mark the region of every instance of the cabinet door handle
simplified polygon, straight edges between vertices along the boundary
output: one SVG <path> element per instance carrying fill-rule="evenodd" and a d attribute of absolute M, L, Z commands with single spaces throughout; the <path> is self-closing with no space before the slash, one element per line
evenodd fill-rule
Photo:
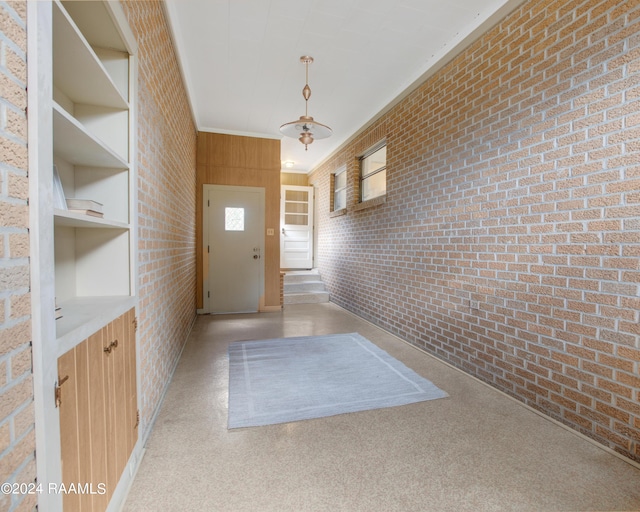
<path fill-rule="evenodd" d="M 118 345 L 118 341 L 117 339 L 112 342 L 106 347 L 104 347 L 104 352 L 108 354 L 110 354 Z"/>
<path fill-rule="evenodd" d="M 69 378 L 68 374 L 66 376 L 59 380 L 56 386 L 55 387 L 55 408 L 59 408 L 62 403 L 62 398 L 61 387 Z"/>

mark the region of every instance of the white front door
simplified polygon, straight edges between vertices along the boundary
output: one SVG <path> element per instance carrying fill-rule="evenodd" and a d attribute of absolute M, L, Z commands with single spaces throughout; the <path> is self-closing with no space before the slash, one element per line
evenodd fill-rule
<path fill-rule="evenodd" d="M 281 190 L 281 269 L 309 269 L 313 267 L 313 187 L 282 185 Z"/>
<path fill-rule="evenodd" d="M 205 309 L 212 313 L 232 313 L 257 312 L 263 292 L 264 261 L 263 257 L 264 237 L 265 193 L 264 188 L 206 185 L 204 192 L 204 230 L 205 254 L 208 254 L 208 279 L 205 275 L 204 292 Z"/>

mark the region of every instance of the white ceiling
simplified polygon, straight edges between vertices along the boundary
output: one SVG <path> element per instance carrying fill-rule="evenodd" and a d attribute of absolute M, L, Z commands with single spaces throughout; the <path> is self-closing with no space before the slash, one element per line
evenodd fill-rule
<path fill-rule="evenodd" d="M 307 172 L 321 162 L 358 130 L 419 81 L 520 4 L 524 0 L 165 0 L 194 116 L 198 130 L 282 139 L 282 161 L 293 161 L 295 170 Z M 295 139 L 282 138 L 278 127 L 303 115 L 305 107 L 302 90 L 305 84 L 305 66 L 299 61 L 302 55 L 312 56 L 315 62 L 309 65 L 309 82 L 312 92 L 308 105 L 309 115 L 333 129 L 331 138 L 314 141 L 305 153 L 303 145 Z"/>

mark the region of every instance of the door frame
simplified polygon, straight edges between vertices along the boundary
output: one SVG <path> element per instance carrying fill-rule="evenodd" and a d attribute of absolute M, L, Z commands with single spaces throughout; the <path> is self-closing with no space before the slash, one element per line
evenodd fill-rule
<path fill-rule="evenodd" d="M 312 268 L 318 268 L 319 258 L 318 248 L 319 246 L 319 231 L 316 219 L 319 219 L 319 208 L 318 203 L 320 202 L 316 200 L 316 186 L 312 184 L 308 185 L 313 188 L 313 212 L 312 239 L 313 245 L 312 252 L 313 264 Z"/>
<path fill-rule="evenodd" d="M 309 252 L 310 262 L 310 266 L 298 267 L 290 267 L 283 264 L 283 257 L 285 240 L 281 235 L 280 242 L 280 265 L 281 269 L 288 269 L 293 270 L 314 268 L 316 259 L 316 235 L 315 222 L 316 214 L 315 187 L 311 185 L 302 186 L 296 185 L 287 185 L 283 184 L 281 187 L 280 210 L 280 229 L 284 235 L 284 230 L 286 214 L 285 210 L 286 200 L 286 191 L 288 190 L 308 192 L 308 203 L 310 207 L 308 211 L 308 222 L 309 236 L 308 241 L 311 247 Z"/>
<path fill-rule="evenodd" d="M 202 194 L 202 218 L 202 262 L 203 308 L 196 312 L 200 314 L 209 314 L 211 313 L 209 263 L 210 256 L 209 247 L 213 241 L 210 240 L 209 233 L 210 224 L 209 219 L 208 200 L 209 192 L 214 190 L 223 191 L 254 192 L 260 193 L 263 226 L 266 221 L 265 206 L 265 188 L 259 187 L 220 185 L 204 184 Z M 261 309 L 265 291 L 265 247 L 264 228 L 261 234 L 260 243 L 262 250 L 262 256 L 260 265 L 259 301 L 258 310 L 259 312 Z"/>

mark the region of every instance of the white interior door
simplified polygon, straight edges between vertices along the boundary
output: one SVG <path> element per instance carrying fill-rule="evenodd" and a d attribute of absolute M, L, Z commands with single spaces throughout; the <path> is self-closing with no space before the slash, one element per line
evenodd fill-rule
<path fill-rule="evenodd" d="M 288 269 L 309 269 L 313 267 L 313 187 L 282 185 L 281 190 L 281 236 L 280 240 L 281 248 L 281 268 Z"/>
<path fill-rule="evenodd" d="M 208 284 L 205 276 L 205 302 L 209 301 L 209 313 L 232 313 L 255 312 L 259 310 L 260 298 L 263 292 L 264 259 L 263 261 L 265 196 L 264 188 L 220 186 L 205 186 L 204 198 L 205 202 L 205 240 L 209 263 L 208 268 Z"/>

